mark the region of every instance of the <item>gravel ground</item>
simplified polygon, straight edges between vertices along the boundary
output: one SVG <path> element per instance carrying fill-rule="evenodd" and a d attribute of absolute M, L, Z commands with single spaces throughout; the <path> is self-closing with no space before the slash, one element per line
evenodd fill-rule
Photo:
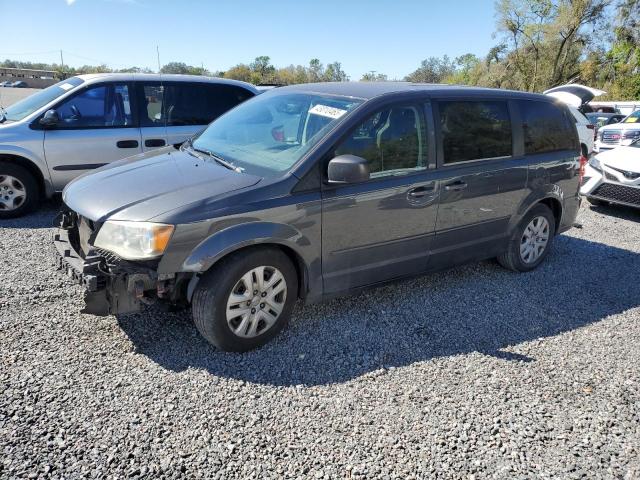
<path fill-rule="evenodd" d="M 291 327 L 265 348 L 245 354 L 219 353 L 198 336 L 188 314 L 168 314 L 152 308 L 137 316 L 100 318 L 80 314 L 82 290 L 54 271 L 49 262 L 49 229 L 56 206 L 24 219 L 2 223 L 0 239 L 0 477 L 59 478 L 99 477 L 196 478 L 640 478 L 640 243 L 640 214 L 629 210 L 583 208 L 579 218 L 584 226 L 558 238 L 552 255 L 540 269 L 528 274 L 512 274 L 490 261 L 370 291 L 359 296 L 296 309 Z"/>

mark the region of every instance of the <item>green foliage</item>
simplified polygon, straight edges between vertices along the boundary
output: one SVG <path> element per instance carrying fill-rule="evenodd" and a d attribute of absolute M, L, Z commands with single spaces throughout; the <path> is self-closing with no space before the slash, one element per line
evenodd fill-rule
<path fill-rule="evenodd" d="M 290 65 L 287 67 L 276 69 L 270 62 L 270 57 L 266 56 L 259 56 L 249 65 L 243 64 L 239 64 L 224 72 L 224 77 L 249 82 L 255 84 L 273 84 L 284 85 L 314 82 L 347 81 L 348 77 L 344 71 L 340 62 L 334 62 L 324 67 L 319 59 L 312 59 L 307 67 L 300 65 Z"/>
<path fill-rule="evenodd" d="M 361 77 L 360 81 L 386 81 L 389 79 L 388 78 L 386 74 L 376 73 L 375 71 L 371 71 L 371 72 L 366 73 Z"/>
<path fill-rule="evenodd" d="M 456 64 L 446 54 L 442 58 L 434 57 L 430 57 L 422 61 L 421 66 L 416 70 L 405 77 L 405 81 L 425 83 L 442 83 L 448 79 L 456 73 Z"/>

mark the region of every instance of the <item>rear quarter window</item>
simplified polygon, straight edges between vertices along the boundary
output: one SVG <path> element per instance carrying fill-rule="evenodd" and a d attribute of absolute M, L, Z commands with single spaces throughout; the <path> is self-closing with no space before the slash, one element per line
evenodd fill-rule
<path fill-rule="evenodd" d="M 569 112 L 550 102 L 538 101 L 523 101 L 518 101 L 523 125 L 525 155 L 566 150 L 578 150 L 578 145 L 575 129 L 572 122 L 573 118 Z"/>
<path fill-rule="evenodd" d="M 206 125 L 224 113 L 252 96 L 252 92 L 234 85 L 203 83 L 177 82 L 166 86 L 164 99 L 166 103 L 165 108 L 168 126 L 199 125 Z"/>
<path fill-rule="evenodd" d="M 512 155 L 512 130 L 507 101 L 438 101 L 438 107 L 439 125 L 441 137 L 444 163 L 448 164 L 472 160 L 503 157 Z"/>

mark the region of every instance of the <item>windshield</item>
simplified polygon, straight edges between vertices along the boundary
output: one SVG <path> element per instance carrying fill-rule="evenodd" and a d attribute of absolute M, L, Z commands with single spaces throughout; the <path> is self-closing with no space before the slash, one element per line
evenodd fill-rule
<path fill-rule="evenodd" d="M 323 137 L 341 117 L 363 102 L 352 98 L 327 96 L 302 93 L 280 94 L 267 93 L 253 98 L 230 111 L 216 120 L 193 141 L 193 149 L 210 153 L 248 173 L 265 177 L 276 176 L 288 170 Z"/>
<path fill-rule="evenodd" d="M 640 123 L 640 110 L 637 110 L 631 114 L 623 120 L 623 123 Z"/>
<path fill-rule="evenodd" d="M 607 115 L 604 115 L 600 113 L 587 113 L 586 116 L 591 124 L 593 124 L 599 126 L 599 127 L 605 125 L 609 119 L 611 117 Z"/>
<path fill-rule="evenodd" d="M 42 90 L 19 101 L 10 106 L 5 109 L 6 120 L 11 121 L 19 121 L 41 108 L 65 93 L 83 83 L 83 80 L 77 77 L 72 77 Z"/>

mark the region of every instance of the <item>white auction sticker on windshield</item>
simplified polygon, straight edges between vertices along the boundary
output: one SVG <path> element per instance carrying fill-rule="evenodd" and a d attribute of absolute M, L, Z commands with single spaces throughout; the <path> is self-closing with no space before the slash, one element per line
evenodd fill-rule
<path fill-rule="evenodd" d="M 59 87 L 66 91 L 67 91 L 73 88 L 73 85 L 69 83 L 65 83 L 59 86 Z"/>
<path fill-rule="evenodd" d="M 309 113 L 318 115 L 330 118 L 335 119 L 339 118 L 348 111 L 341 109 L 320 104 L 317 104 L 309 110 Z"/>

